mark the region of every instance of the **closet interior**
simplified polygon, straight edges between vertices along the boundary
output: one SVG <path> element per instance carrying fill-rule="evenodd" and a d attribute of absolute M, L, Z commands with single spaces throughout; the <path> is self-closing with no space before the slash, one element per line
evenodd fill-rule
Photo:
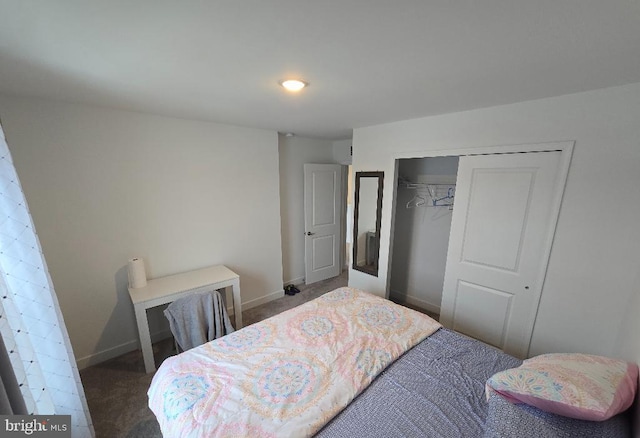
<path fill-rule="evenodd" d="M 452 214 L 455 203 L 455 192 L 459 157 L 452 157 L 433 157 L 398 160 L 398 183 L 397 188 L 392 253 L 392 261 L 390 281 L 390 298 L 402 302 L 425 309 L 439 314 L 443 287 Z"/>

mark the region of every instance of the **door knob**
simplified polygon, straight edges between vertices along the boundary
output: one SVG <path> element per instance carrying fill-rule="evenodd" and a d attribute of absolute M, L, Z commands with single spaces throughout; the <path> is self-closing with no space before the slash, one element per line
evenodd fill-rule
<path fill-rule="evenodd" d="M 316 233 L 308 232 L 305 234 L 308 236 L 314 235 Z"/>

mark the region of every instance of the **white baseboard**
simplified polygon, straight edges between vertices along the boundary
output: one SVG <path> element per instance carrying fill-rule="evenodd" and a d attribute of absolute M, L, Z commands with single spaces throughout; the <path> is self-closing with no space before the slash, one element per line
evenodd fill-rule
<path fill-rule="evenodd" d="M 419 307 L 428 311 L 435 313 L 440 314 L 440 306 L 415 296 L 402 293 L 391 290 L 390 293 L 390 297 L 395 297 L 398 301 L 405 302 L 408 304 Z"/>
<path fill-rule="evenodd" d="M 140 348 L 139 341 L 135 339 L 108 349 L 85 356 L 76 360 L 78 369 L 83 369 L 122 355 Z M 158 342 L 158 341 L 172 337 L 171 331 L 167 329 L 157 332 L 151 334 L 152 343 Z"/>
<path fill-rule="evenodd" d="M 304 284 L 305 280 L 305 279 L 304 275 L 303 277 L 300 277 L 293 279 L 284 282 L 285 286 L 286 284 L 290 284 L 297 285 Z"/>
<path fill-rule="evenodd" d="M 256 299 L 253 299 L 242 303 L 242 310 L 244 311 L 275 300 L 284 296 L 284 290 L 281 290 L 274 292 Z"/>

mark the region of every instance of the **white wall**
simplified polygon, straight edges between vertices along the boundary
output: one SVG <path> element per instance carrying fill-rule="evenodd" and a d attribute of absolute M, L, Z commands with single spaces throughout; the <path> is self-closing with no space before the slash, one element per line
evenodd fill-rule
<path fill-rule="evenodd" d="M 333 154 L 333 159 L 336 163 L 346 165 L 352 164 L 351 150 L 352 144 L 352 139 L 347 139 L 345 140 L 338 140 L 332 142 Z"/>
<path fill-rule="evenodd" d="M 244 309 L 282 295 L 282 276 L 279 209 L 278 151 L 276 132 L 155 116 L 86 106 L 0 96 L 0 114 L 18 173 L 23 185 L 70 335 L 76 357 L 83 366 L 117 355 L 137 347 L 137 332 L 132 305 L 127 290 L 126 262 L 130 257 L 139 256 L 145 259 L 149 279 L 217 264 L 225 264 L 240 275 L 242 298 Z M 152 332 L 169 328 L 159 308 L 152 316 Z"/>
<path fill-rule="evenodd" d="M 640 339 L 638 335 L 640 331 L 640 267 L 637 267 L 633 290 L 628 302 L 625 307 L 619 332 L 613 355 L 629 361 L 638 363 L 640 366 Z M 634 425 L 633 429 L 635 438 L 640 438 L 640 392 L 636 393 L 635 412 L 633 418 Z"/>
<path fill-rule="evenodd" d="M 640 334 L 640 265 L 635 274 L 634 286 L 622 313 L 620 329 L 615 347 L 616 355 L 626 360 L 640 363 L 640 337 L 637 335 Z"/>
<path fill-rule="evenodd" d="M 395 217 L 390 294 L 394 299 L 414 305 L 436 313 L 440 313 L 440 308 L 451 224 L 452 212 L 448 207 L 431 207 L 431 199 L 426 189 L 413 189 L 399 188 Z M 406 159 L 399 161 L 399 174 L 410 181 L 417 183 L 421 182 L 449 184 L 455 184 L 457 173 L 458 157 L 436 157 L 438 158 Z M 428 202 L 423 206 L 408 208 L 406 206 L 417 194 Z"/>
<path fill-rule="evenodd" d="M 280 193 L 280 212 L 281 218 L 283 283 L 288 284 L 299 284 L 304 282 L 305 271 L 304 232 L 304 174 L 303 167 L 304 163 L 329 164 L 335 164 L 332 141 L 307 138 L 295 136 L 291 137 L 279 135 Z"/>
<path fill-rule="evenodd" d="M 424 118 L 358 129 L 354 131 L 354 170 L 385 170 L 385 188 L 382 223 L 380 273 L 378 278 L 350 269 L 350 285 L 383 294 L 387 288 L 394 168 L 394 154 L 416 151 L 415 157 L 424 151 L 575 140 L 575 147 L 532 340 L 530 354 L 557 351 L 578 351 L 597 354 L 619 355 L 621 350 L 615 349 L 626 307 L 638 290 L 637 285 L 640 263 L 637 256 L 640 239 L 640 135 L 640 83 L 625 86 L 484 109 Z M 637 333 L 631 350 L 639 352 Z"/>

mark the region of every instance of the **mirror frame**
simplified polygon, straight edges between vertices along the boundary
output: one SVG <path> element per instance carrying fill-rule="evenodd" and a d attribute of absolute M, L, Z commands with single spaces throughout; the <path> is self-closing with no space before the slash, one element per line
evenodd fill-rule
<path fill-rule="evenodd" d="M 384 175 L 383 171 L 355 172 L 354 216 L 353 229 L 353 248 L 352 269 L 369 274 L 377 277 L 379 269 L 380 236 L 382 209 L 383 187 Z M 378 183 L 376 213 L 376 221 L 375 236 L 378 243 L 375 257 L 376 261 L 375 268 L 369 268 L 366 266 L 357 266 L 358 246 L 358 228 L 360 192 L 360 182 L 361 178 L 378 178 Z"/>

